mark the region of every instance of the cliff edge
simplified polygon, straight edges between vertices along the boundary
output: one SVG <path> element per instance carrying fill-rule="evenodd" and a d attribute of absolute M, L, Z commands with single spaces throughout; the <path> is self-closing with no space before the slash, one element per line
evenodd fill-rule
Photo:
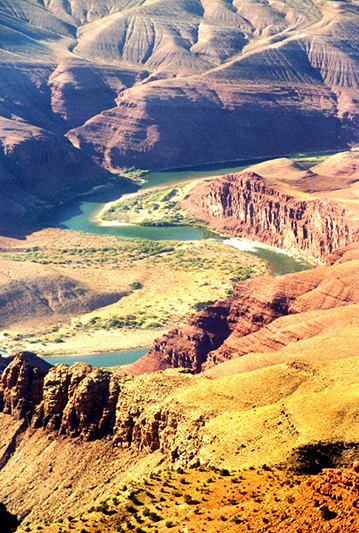
<path fill-rule="evenodd" d="M 204 184 L 186 199 L 183 205 L 194 215 L 207 222 L 210 227 L 230 235 L 253 240 L 281 248 L 295 254 L 299 254 L 308 261 L 315 264 L 326 264 L 329 256 L 335 250 L 359 240 L 359 230 L 350 221 L 343 206 L 338 201 L 319 198 L 297 198 L 268 185 L 265 179 L 253 172 L 248 171 L 221 177 L 208 184 Z"/>

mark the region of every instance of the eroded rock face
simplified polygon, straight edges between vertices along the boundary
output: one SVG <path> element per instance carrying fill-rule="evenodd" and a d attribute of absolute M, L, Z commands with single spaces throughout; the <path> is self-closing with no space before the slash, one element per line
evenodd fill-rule
<path fill-rule="evenodd" d="M 197 216 L 207 221 L 211 227 L 235 236 L 248 238 L 285 249 L 293 253 L 298 253 L 309 261 L 318 264 L 325 264 L 333 251 L 339 248 L 343 248 L 352 242 L 359 240 L 359 230 L 349 225 L 344 208 L 337 202 L 325 200 L 300 200 L 267 186 L 260 176 L 252 172 L 245 172 L 238 174 L 228 175 L 202 187 L 195 192 L 183 204 Z"/>
<path fill-rule="evenodd" d="M 356 270 L 359 261 L 354 260 L 348 263 L 340 263 L 331 267 L 322 267 L 307 271 L 274 278 L 259 278 L 246 280 L 238 284 L 232 297 L 224 302 L 220 302 L 193 316 L 184 327 L 173 330 L 154 342 L 149 352 L 141 359 L 125 370 L 132 375 L 181 365 L 199 372 L 236 357 L 253 352 L 275 351 L 293 342 L 316 335 L 326 326 L 309 317 L 303 317 L 303 323 L 309 323 L 306 327 L 294 326 L 302 320 L 293 318 L 292 330 L 288 329 L 291 316 L 301 317 L 304 313 L 323 311 L 359 303 L 359 289 Z M 213 349 L 207 339 L 215 332 L 215 324 L 218 324 L 219 334 L 212 342 Z M 288 317 L 287 321 L 279 322 L 280 317 Z M 214 348 L 214 342 L 218 342 L 218 346 Z"/>
<path fill-rule="evenodd" d="M 160 450 L 173 461 L 178 461 L 185 465 L 195 459 L 200 442 L 199 432 L 204 423 L 203 413 L 183 413 L 180 407 L 168 398 L 172 389 L 190 379 L 190 374 L 176 374 L 168 381 L 167 376 L 161 373 L 151 376 L 141 376 L 137 378 L 121 377 L 83 363 L 76 363 L 72 366 L 61 364 L 40 370 L 35 364 L 42 366 L 41 360 L 29 353 L 19 353 L 0 377 L 0 411 L 24 420 L 33 428 L 43 428 L 50 432 L 70 437 L 78 437 L 87 441 L 105 438 L 111 439 L 115 446 L 126 448 L 131 447 L 149 452 Z M 184 437 L 189 431 L 191 435 L 191 442 L 189 446 Z"/>
<path fill-rule="evenodd" d="M 34 366 L 28 358 L 26 353 L 19 353 L 12 363 L 6 367 L 1 375 L 0 382 L 0 408 L 4 413 L 12 415 L 20 419 L 24 419 L 31 420 L 32 414 L 35 407 L 40 403 L 42 396 L 43 383 L 45 372 L 36 366 Z"/>
<path fill-rule="evenodd" d="M 116 403 L 119 391 L 118 381 L 109 373 L 82 363 L 76 363 L 72 367 L 62 364 L 51 369 L 44 379 L 42 398 L 37 407 L 33 417 L 32 424 L 36 427 L 41 426 L 52 431 L 57 431 L 61 434 L 72 436 L 80 436 L 86 440 L 91 440 L 111 434 L 114 422 Z"/>

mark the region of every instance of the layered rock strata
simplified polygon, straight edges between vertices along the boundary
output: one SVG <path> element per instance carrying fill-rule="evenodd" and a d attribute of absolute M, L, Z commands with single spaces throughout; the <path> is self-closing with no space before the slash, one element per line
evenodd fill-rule
<path fill-rule="evenodd" d="M 219 0 L 150 3 L 137 0 L 126 3 L 104 0 L 95 2 L 53 0 L 41 1 L 14 0 L 11 4 L 2 1 L 0 8 L 1 47 L 0 52 L 0 139 L 1 231 L 9 231 L 9 223 L 18 230 L 20 220 L 26 227 L 30 214 L 60 200 L 59 196 L 74 188 L 90 187 L 97 175 L 103 172 L 95 163 L 116 171 L 125 167 L 164 168 L 202 163 L 284 155 L 290 153 L 334 150 L 358 144 L 359 8 L 356 2 L 284 1 L 223 2 Z"/>
<path fill-rule="evenodd" d="M 296 198 L 266 185 L 264 180 L 258 175 L 252 172 L 242 172 L 242 173 L 224 176 L 199 188 L 184 202 L 184 206 L 198 217 L 208 222 L 209 226 L 231 235 L 250 239 L 278 247 L 299 254 L 310 262 L 317 264 L 325 264 L 333 251 L 359 240 L 359 231 L 349 224 L 344 208 L 338 203 L 332 200 L 314 199 L 305 200 Z"/>
<path fill-rule="evenodd" d="M 143 358 L 128 367 L 125 371 L 131 374 L 139 374 L 165 368 L 184 366 L 199 372 L 235 357 L 254 352 L 272 352 L 283 348 L 291 343 L 302 339 L 314 337 L 327 328 L 330 321 L 319 318 L 320 313 L 357 304 L 359 303 L 359 289 L 357 277 L 358 259 L 327 267 L 319 267 L 315 269 L 275 278 L 264 278 L 250 279 L 239 283 L 230 299 L 218 303 L 191 317 L 186 325 L 181 328 L 175 329 L 155 341 L 150 350 Z M 217 328 L 218 337 L 215 333 Z"/>
<path fill-rule="evenodd" d="M 180 457 L 187 462 L 195 457 L 199 445 L 198 438 L 198 431 L 204 424 L 203 415 L 183 414 L 180 409 L 169 400 L 170 389 L 187 382 L 191 374 L 178 374 L 167 383 L 166 377 L 160 374 L 152 377 L 130 378 L 118 376 L 83 363 L 76 363 L 71 367 L 62 363 L 45 371 L 42 362 L 31 353 L 19 353 L 3 372 L 0 378 L 0 411 L 14 416 L 33 428 L 43 428 L 49 432 L 70 437 L 79 437 L 83 440 L 90 441 L 106 437 L 113 440 L 114 445 L 126 448 L 131 446 L 137 449 L 152 452 L 160 450 L 174 461 Z M 188 430 L 191 434 L 191 445 L 187 446 L 182 437 Z"/>

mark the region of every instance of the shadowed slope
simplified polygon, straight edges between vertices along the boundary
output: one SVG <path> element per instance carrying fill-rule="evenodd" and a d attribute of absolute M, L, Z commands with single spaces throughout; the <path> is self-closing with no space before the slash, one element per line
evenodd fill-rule
<path fill-rule="evenodd" d="M 35 151 L 46 151 L 46 138 L 51 134 L 66 135 L 73 144 L 104 167 L 117 170 L 134 164 L 142 168 L 180 166 L 198 163 L 334 149 L 358 142 L 358 105 L 356 95 L 358 90 L 359 8 L 355 3 L 317 2 L 268 2 L 224 2 L 219 0 L 168 2 L 102 0 L 98 2 L 81 0 L 41 2 L 16 0 L 0 3 L 0 21 L 3 37 L 0 48 L 0 120 L 15 120 L 14 128 L 32 131 L 34 127 L 45 129 L 45 147 L 39 138 Z M 53 167 L 48 162 L 46 178 L 52 185 L 55 197 L 59 190 L 57 182 L 52 183 Z M 20 187 L 19 202 L 23 209 L 26 203 Z M 8 168 L 1 170 L 4 181 L 8 179 Z M 38 161 L 31 161 L 35 175 L 38 170 Z M 16 180 L 23 171 L 20 167 L 14 170 Z M 88 182 L 84 174 L 79 181 Z M 3 159 L 9 155 L 3 149 Z M 18 219 L 16 211 L 11 218 Z"/>

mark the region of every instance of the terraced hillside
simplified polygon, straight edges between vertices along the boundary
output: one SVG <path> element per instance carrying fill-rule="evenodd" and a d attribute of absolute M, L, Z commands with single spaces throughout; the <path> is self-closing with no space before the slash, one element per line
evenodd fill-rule
<path fill-rule="evenodd" d="M 359 3 L 316 0 L 283 1 L 207 0 L 168 1 L 136 0 L 45 0 L 1 0 L 0 5 L 0 160 L 1 216 L 3 231 L 12 223 L 29 223 L 29 205 L 36 212 L 76 189 L 105 175 L 98 165 L 116 171 L 127 166 L 162 167 L 309 151 L 328 150 L 358 143 L 358 93 Z"/>

